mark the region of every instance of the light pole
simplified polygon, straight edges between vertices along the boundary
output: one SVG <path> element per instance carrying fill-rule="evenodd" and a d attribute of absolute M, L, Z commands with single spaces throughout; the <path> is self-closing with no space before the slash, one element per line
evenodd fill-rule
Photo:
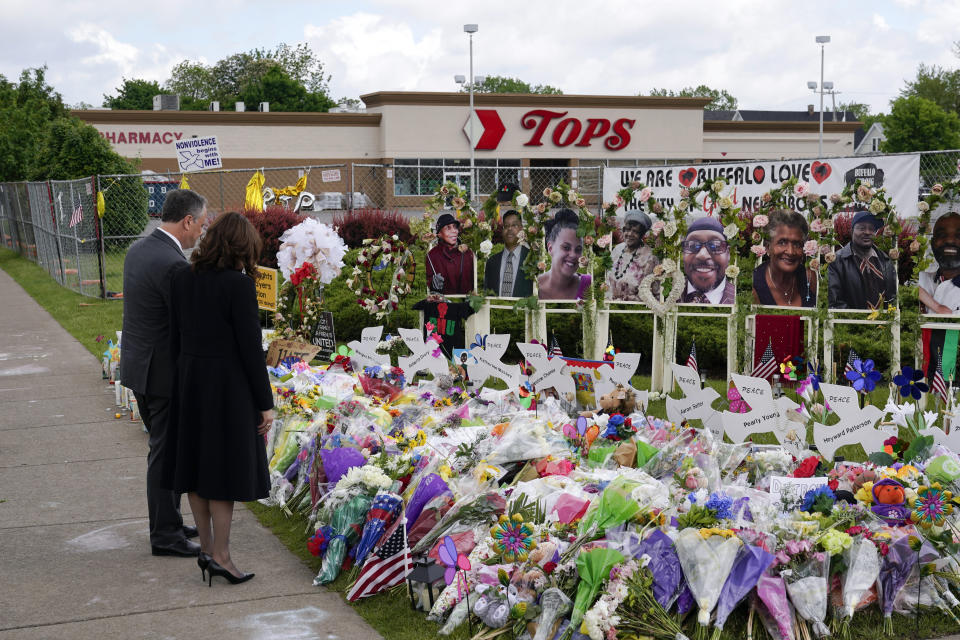
<path fill-rule="evenodd" d="M 470 108 L 469 123 L 470 168 L 470 186 L 471 204 L 475 201 L 474 134 L 474 122 L 475 116 L 473 91 L 474 93 L 473 54 L 473 46 L 472 42 L 473 36 L 478 30 L 478 24 L 464 24 L 463 31 L 469 34 L 469 76 L 470 80 L 469 89 L 469 104 Z"/>
<path fill-rule="evenodd" d="M 822 157 L 823 153 L 822 147 L 823 137 L 823 105 L 824 67 L 825 45 L 831 41 L 829 34 L 823 36 L 816 36 L 815 40 L 821 47 L 821 65 L 820 84 L 821 88 L 820 93 L 819 133 L 818 152 L 818 156 Z"/>

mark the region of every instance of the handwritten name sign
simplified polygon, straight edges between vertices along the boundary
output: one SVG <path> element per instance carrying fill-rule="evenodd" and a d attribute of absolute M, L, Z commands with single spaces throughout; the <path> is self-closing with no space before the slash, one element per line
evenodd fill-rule
<path fill-rule="evenodd" d="M 746 413 L 735 413 L 724 410 L 722 417 L 724 431 L 734 443 L 744 441 L 753 433 L 772 432 L 780 444 L 792 453 L 797 454 L 805 447 L 805 431 L 803 423 L 790 419 L 789 414 L 800 406 L 785 396 L 774 400 L 769 382 L 764 379 L 736 374 L 732 374 L 732 380 L 743 398 L 752 409 Z"/>
<path fill-rule="evenodd" d="M 857 392 L 851 387 L 821 383 L 820 386 L 828 406 L 841 420 L 835 425 L 814 424 L 814 440 L 820 453 L 829 461 L 833 458 L 837 449 L 845 445 L 860 444 L 867 454 L 883 450 L 883 443 L 889 436 L 886 432 L 875 429 L 876 423 L 885 415 L 884 411 L 873 405 L 868 405 L 861 409 Z"/>
<path fill-rule="evenodd" d="M 443 375 L 449 372 L 448 364 L 442 353 L 437 353 L 437 345 L 432 339 L 427 345 L 421 331 L 417 329 L 400 328 L 398 331 L 403 341 L 411 351 L 413 355 L 398 357 L 398 364 L 408 378 L 412 379 L 415 374 L 422 370 L 427 370 L 435 376 Z"/>
<path fill-rule="evenodd" d="M 712 408 L 713 401 L 720 397 L 718 392 L 711 387 L 701 389 L 699 376 L 696 370 L 688 366 L 673 363 L 671 366 L 675 380 L 685 396 L 679 399 L 667 397 L 666 402 L 667 416 L 670 421 L 678 424 L 684 420 L 690 420 L 699 419 L 707 429 L 717 437 L 722 438 L 723 426 L 720 413 Z"/>
<path fill-rule="evenodd" d="M 519 387 L 520 381 L 520 365 L 507 365 L 501 361 L 509 343 L 510 334 L 491 334 L 486 337 L 486 348 L 475 346 L 468 351 L 477 360 L 476 364 L 469 365 L 468 370 L 470 377 L 476 384 L 481 385 L 491 376 L 505 382 L 511 390 Z"/>
<path fill-rule="evenodd" d="M 564 360 L 557 356 L 549 358 L 545 348 L 542 344 L 519 343 L 515 344 L 530 365 L 534 368 L 534 373 L 527 378 L 535 391 L 554 387 L 558 394 L 570 400 L 575 397 L 575 385 L 572 377 L 566 369 Z"/>
<path fill-rule="evenodd" d="M 320 349 L 312 344 L 290 340 L 274 340 L 269 346 L 266 358 L 266 365 L 273 367 L 278 365 L 280 361 L 290 356 L 294 356 L 300 358 L 309 363 Z"/>
<path fill-rule="evenodd" d="M 379 343 L 383 332 L 383 325 L 375 327 L 366 327 L 361 332 L 361 340 L 348 342 L 347 346 L 354 351 L 353 359 L 362 367 L 389 366 L 390 361 L 388 354 L 380 354 L 375 351 Z"/>

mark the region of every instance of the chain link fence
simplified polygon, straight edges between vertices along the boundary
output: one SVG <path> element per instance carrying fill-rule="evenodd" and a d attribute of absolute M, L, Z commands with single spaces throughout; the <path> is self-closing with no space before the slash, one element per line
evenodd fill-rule
<path fill-rule="evenodd" d="M 184 173 L 146 173 L 129 175 L 104 175 L 69 181 L 0 183 L 0 246 L 16 251 L 44 268 L 60 284 L 87 296 L 116 297 L 122 295 L 123 262 L 129 245 L 157 228 L 166 193 L 180 186 Z M 399 160 L 393 164 L 336 164 L 262 168 L 264 203 L 298 211 L 330 224 L 338 214 L 375 209 L 396 210 L 410 217 L 420 215 L 426 202 L 444 182 L 451 181 L 470 191 L 471 173 L 469 163 L 462 160 Z M 563 180 L 586 198 L 588 208 L 598 211 L 602 203 L 604 162 L 591 162 L 576 166 L 521 166 L 520 160 L 478 160 L 475 167 L 477 206 L 502 184 L 514 183 L 536 204 L 544 200 L 543 190 Z M 213 211 L 242 210 L 248 184 L 259 169 L 251 168 L 185 174 L 190 188 L 206 197 Z M 960 150 L 920 153 L 920 195 L 926 195 L 933 184 L 954 179 L 959 173 Z M 306 186 L 292 196 L 282 192 L 306 176 Z M 96 215 L 96 192 L 104 196 L 105 212 L 102 219 Z"/>

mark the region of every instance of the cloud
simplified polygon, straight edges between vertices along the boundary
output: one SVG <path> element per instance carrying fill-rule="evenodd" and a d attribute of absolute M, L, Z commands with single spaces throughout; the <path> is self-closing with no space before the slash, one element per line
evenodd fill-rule
<path fill-rule="evenodd" d="M 885 18 L 878 14 L 873 14 L 872 19 L 873 24 L 879 31 L 884 32 L 889 31 L 890 27 Z"/>

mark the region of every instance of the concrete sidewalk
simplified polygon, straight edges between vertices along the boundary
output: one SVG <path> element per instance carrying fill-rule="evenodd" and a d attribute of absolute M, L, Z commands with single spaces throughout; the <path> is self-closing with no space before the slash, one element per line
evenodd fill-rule
<path fill-rule="evenodd" d="M 211 589 L 203 581 L 194 559 L 152 557 L 148 541 L 145 491 L 146 437 L 139 423 L 114 418 L 113 388 L 101 379 L 99 362 L 0 269 L 0 463 L 0 638 L 163 638 L 230 637 L 236 640 L 278 638 L 380 638 L 337 594 L 311 586 L 312 573 L 241 505 L 237 506 L 231 538 L 233 555 L 239 566 L 258 575 L 251 582 L 233 586 L 218 578 Z M 189 505 L 183 498 L 184 519 L 190 522 Z M 102 327 L 104 335 L 119 327 Z"/>

